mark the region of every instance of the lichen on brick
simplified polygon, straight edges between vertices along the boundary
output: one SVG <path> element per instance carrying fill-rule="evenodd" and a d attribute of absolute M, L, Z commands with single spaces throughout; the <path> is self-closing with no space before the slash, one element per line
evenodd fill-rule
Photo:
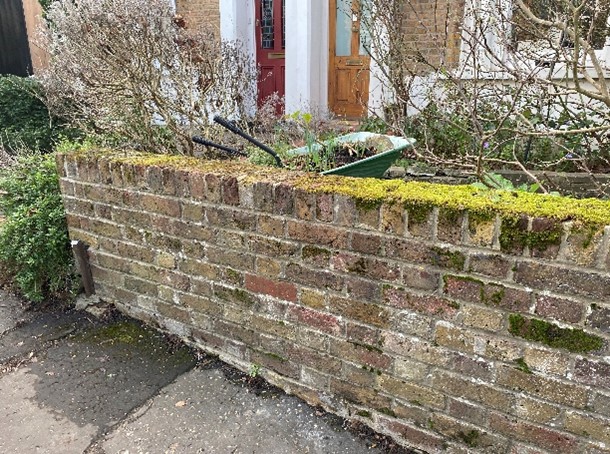
<path fill-rule="evenodd" d="M 602 348 L 604 344 L 603 338 L 585 332 L 581 329 L 569 328 L 562 328 L 554 324 L 543 320 L 532 318 L 527 318 L 519 314 L 511 314 L 509 317 L 509 332 L 515 336 L 528 340 L 542 343 L 553 348 L 562 348 L 575 353 L 586 353 L 598 350 Z"/>

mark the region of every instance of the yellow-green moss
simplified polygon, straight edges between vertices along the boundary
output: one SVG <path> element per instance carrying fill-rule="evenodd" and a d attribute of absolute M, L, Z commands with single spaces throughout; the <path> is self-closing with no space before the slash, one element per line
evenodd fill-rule
<path fill-rule="evenodd" d="M 138 165 L 148 165 L 235 176 L 246 182 L 262 181 L 287 182 L 304 191 L 315 193 L 335 193 L 354 198 L 358 206 L 376 206 L 381 203 L 401 203 L 406 206 L 435 206 L 459 211 L 464 210 L 475 216 L 487 217 L 497 212 L 503 219 L 516 219 L 523 215 L 534 217 L 544 217 L 560 221 L 572 220 L 580 221 L 586 225 L 610 225 L 610 202 L 596 199 L 575 199 L 564 197 L 522 192 L 486 190 L 464 185 L 458 186 L 443 185 L 421 182 L 405 182 L 401 180 L 389 180 L 318 175 L 260 166 L 238 161 L 211 161 L 188 157 L 102 150 L 94 151 L 88 150 L 87 154 L 117 162 Z"/>
<path fill-rule="evenodd" d="M 603 347 L 604 342 L 602 338 L 598 336 L 586 333 L 581 329 L 562 328 L 554 324 L 541 320 L 533 318 L 527 318 L 519 314 L 511 314 L 509 317 L 509 332 L 514 335 L 525 339 L 541 343 L 554 348 L 562 348 L 575 353 L 585 353 L 598 350 Z"/>

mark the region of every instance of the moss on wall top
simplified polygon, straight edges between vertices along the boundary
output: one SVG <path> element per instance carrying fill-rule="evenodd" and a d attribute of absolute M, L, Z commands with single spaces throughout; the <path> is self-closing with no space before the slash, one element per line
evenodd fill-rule
<path fill-rule="evenodd" d="M 610 225 L 610 202 L 596 199 L 574 199 L 566 197 L 501 190 L 485 190 L 466 185 L 454 186 L 420 182 L 405 182 L 401 180 L 389 180 L 318 175 L 267 167 L 256 166 L 245 162 L 204 160 L 189 157 L 113 151 L 114 150 L 94 151 L 85 151 L 93 156 L 131 164 L 157 166 L 235 176 L 246 182 L 264 181 L 289 183 L 302 190 L 319 193 L 336 193 L 352 197 L 359 202 L 373 205 L 381 202 L 444 207 L 453 210 L 466 210 L 483 215 L 497 213 L 501 216 L 513 218 L 524 214 L 529 216 L 550 218 L 560 221 L 577 221 L 596 226 Z"/>

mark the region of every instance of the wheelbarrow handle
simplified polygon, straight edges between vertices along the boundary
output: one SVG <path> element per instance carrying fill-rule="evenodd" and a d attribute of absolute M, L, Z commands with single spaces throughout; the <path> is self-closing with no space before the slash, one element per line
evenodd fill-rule
<path fill-rule="evenodd" d="M 193 136 L 192 139 L 195 142 L 207 146 L 216 148 L 226 152 L 232 155 L 247 156 L 247 154 L 238 150 L 233 149 L 207 140 L 199 136 Z"/>
<path fill-rule="evenodd" d="M 247 134 L 243 131 L 227 120 L 217 115 L 214 117 L 214 121 L 227 129 L 232 132 L 238 135 L 247 140 L 256 146 L 269 154 L 274 157 L 278 167 L 283 167 L 281 160 L 277 153 L 273 150 Z"/>

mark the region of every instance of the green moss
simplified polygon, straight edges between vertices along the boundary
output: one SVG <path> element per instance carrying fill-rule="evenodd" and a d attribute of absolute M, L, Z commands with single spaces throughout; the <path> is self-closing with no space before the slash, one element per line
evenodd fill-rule
<path fill-rule="evenodd" d="M 602 338 L 598 336 L 586 333 L 581 329 L 562 328 L 554 324 L 539 319 L 527 318 L 519 314 L 511 314 L 509 317 L 509 332 L 515 336 L 523 338 L 527 340 L 538 342 L 554 348 L 562 348 L 574 353 L 585 353 L 598 350 L 603 346 L 604 342 Z"/>
<path fill-rule="evenodd" d="M 481 303 L 488 305 L 493 305 L 497 306 L 501 304 L 503 300 L 505 295 L 506 289 L 502 287 L 498 290 L 491 293 L 491 295 L 487 295 L 485 287 L 482 287 L 480 291 L 481 295 Z"/>
<path fill-rule="evenodd" d="M 502 251 L 510 251 L 516 249 L 523 249 L 526 245 L 531 249 L 545 250 L 552 245 L 559 245 L 563 232 L 562 225 L 558 222 L 550 222 L 548 226 L 539 230 L 528 230 L 528 218 L 524 216 L 503 218 L 501 232 L 499 240 Z"/>
<path fill-rule="evenodd" d="M 610 225 L 610 202 L 596 199 L 579 199 L 523 192 L 484 190 L 469 186 L 454 186 L 417 182 L 406 182 L 399 180 L 389 180 L 316 175 L 258 166 L 236 161 L 213 161 L 187 157 L 106 150 L 89 150 L 80 152 L 112 161 L 174 168 L 194 172 L 201 172 L 237 176 L 245 183 L 260 181 L 286 182 L 304 191 L 314 193 L 335 193 L 354 198 L 358 206 L 373 206 L 383 203 L 401 203 L 405 206 L 436 206 L 440 208 L 469 211 L 469 216 L 487 216 L 497 214 L 504 219 L 515 219 L 522 215 L 533 217 L 544 217 L 558 221 L 578 221 L 586 225 Z"/>
<path fill-rule="evenodd" d="M 358 260 L 348 266 L 347 269 L 350 272 L 355 273 L 360 275 L 364 275 L 367 273 L 367 269 L 368 269 L 366 260 L 363 258 L 359 258 Z"/>
<path fill-rule="evenodd" d="M 355 203 L 356 208 L 360 211 L 363 212 L 373 211 L 374 210 L 379 209 L 382 204 L 382 200 L 365 200 L 357 199 Z"/>
<path fill-rule="evenodd" d="M 314 259 L 319 257 L 330 258 L 331 252 L 327 249 L 322 248 L 315 246 L 309 245 L 305 245 L 302 249 L 302 258 L 306 260 L 309 259 Z"/>
<path fill-rule="evenodd" d="M 470 430 L 470 431 L 466 433 L 462 431 L 458 432 L 458 437 L 467 445 L 471 447 L 477 447 L 480 441 L 480 432 L 477 430 Z"/>
<path fill-rule="evenodd" d="M 350 341 L 350 343 L 357 347 L 365 349 L 371 352 L 374 352 L 378 353 L 383 354 L 383 351 L 377 347 L 368 344 L 356 342 L 354 341 Z"/>
<path fill-rule="evenodd" d="M 396 413 L 392 410 L 390 408 L 385 407 L 377 409 L 377 411 L 386 415 L 396 418 Z"/>
<path fill-rule="evenodd" d="M 361 410 L 356 413 L 359 417 L 372 418 L 372 414 L 369 411 Z"/>
<path fill-rule="evenodd" d="M 422 224 L 428 222 L 431 213 L 433 208 L 434 207 L 430 204 L 409 203 L 411 204 L 407 204 L 408 218 L 408 222 L 411 224 Z M 456 210 L 448 210 L 452 212 Z"/>
<path fill-rule="evenodd" d="M 523 372 L 528 374 L 532 374 L 533 372 L 525 361 L 524 358 L 519 358 L 515 360 L 516 365 L 517 363 L 517 368 Z"/>
<path fill-rule="evenodd" d="M 453 251 L 439 247 L 433 247 L 430 249 L 433 254 L 432 259 L 434 265 L 441 266 L 446 266 L 453 269 L 457 271 L 463 270 L 466 259 L 465 255 L 458 251 Z"/>

